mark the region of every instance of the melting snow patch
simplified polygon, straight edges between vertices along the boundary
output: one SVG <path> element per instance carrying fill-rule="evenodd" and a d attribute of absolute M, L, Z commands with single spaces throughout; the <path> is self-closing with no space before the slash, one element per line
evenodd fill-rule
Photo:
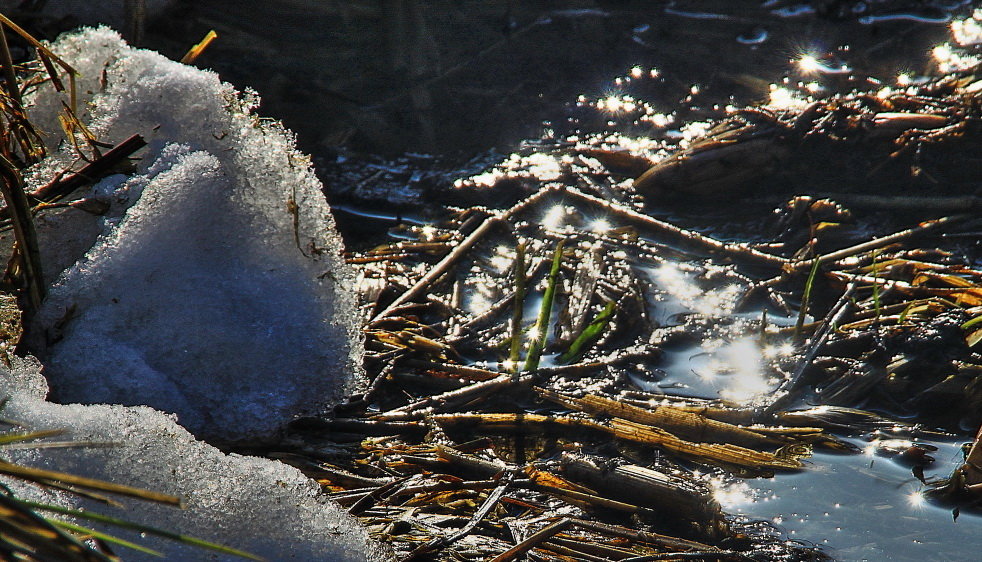
<path fill-rule="evenodd" d="M 177 415 L 178 421 L 201 439 L 228 444 L 268 439 L 291 418 L 328 409 L 359 381 L 362 346 L 350 272 L 341 258 L 341 243 L 319 184 L 306 158 L 295 151 L 293 137 L 276 124 L 254 117 L 255 96 L 242 96 L 212 73 L 181 65 L 152 52 L 129 48 L 115 32 L 103 28 L 63 37 L 51 48 L 79 69 L 83 119 L 100 140 L 116 143 L 136 132 L 150 141 L 135 177 L 109 177 L 89 194 L 112 203 L 106 217 L 82 217 L 79 211 L 67 210 L 44 226 L 42 253 L 50 257 L 44 267 L 53 273 L 78 259 L 87 244 L 68 244 L 61 220 L 74 211 L 74 233 L 88 240 L 104 232 L 88 253 L 60 275 L 34 324 L 31 338 L 57 403 L 148 405 Z M 58 95 L 43 88 L 32 101 L 32 116 L 44 130 L 57 130 Z M 76 157 L 71 147 L 61 146 L 33 175 L 35 182 L 45 181 Z"/>
<path fill-rule="evenodd" d="M 75 509 L 82 508 L 233 547 L 272 560 L 386 560 L 389 554 L 368 539 L 366 531 L 341 508 L 319 496 L 318 486 L 293 468 L 275 461 L 225 454 L 195 439 L 169 416 L 149 408 L 112 405 L 59 405 L 41 400 L 46 390 L 35 361 L 14 359 L 15 364 L 10 373 L 0 367 L 0 393 L 13 396 L 3 410 L 3 416 L 25 424 L 30 429 L 67 429 L 69 439 L 112 445 L 62 449 L 4 450 L 4 459 L 30 466 L 67 472 L 179 496 L 185 501 L 185 510 L 136 500 L 123 500 L 126 508 L 113 508 L 63 493 L 54 494 L 32 486 L 3 481 L 14 489 L 18 497 Z M 111 527 L 100 529 L 164 553 L 169 560 L 242 560 L 210 551 Z M 149 559 L 143 554 L 120 548 L 124 560 Z M 79 525 L 92 526 L 92 521 L 78 520 Z"/>

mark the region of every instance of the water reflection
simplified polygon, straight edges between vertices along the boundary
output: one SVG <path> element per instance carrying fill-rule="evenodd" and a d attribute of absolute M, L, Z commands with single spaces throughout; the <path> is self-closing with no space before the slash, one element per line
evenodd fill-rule
<path fill-rule="evenodd" d="M 706 268 L 701 275 L 687 264 L 666 262 L 648 270 L 655 287 L 656 320 L 663 325 L 675 325 L 703 318 L 713 324 L 697 344 L 681 349 L 666 351 L 665 376 L 654 383 L 637 380 L 636 384 L 648 390 L 672 388 L 681 394 L 722 398 L 740 403 L 751 404 L 773 391 L 780 382 L 780 376 L 772 365 L 795 352 L 789 341 L 783 341 L 768 329 L 766 338 L 761 338 L 760 309 L 736 313 L 736 306 L 745 289 L 744 285 L 726 277 L 723 268 Z M 786 325 L 792 319 L 778 317 L 770 320 Z"/>

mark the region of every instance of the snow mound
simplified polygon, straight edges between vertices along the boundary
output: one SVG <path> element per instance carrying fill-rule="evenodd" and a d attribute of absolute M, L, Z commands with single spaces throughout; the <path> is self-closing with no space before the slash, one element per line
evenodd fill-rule
<path fill-rule="evenodd" d="M 15 358 L 11 373 L 0 367 L 0 394 L 13 396 L 3 410 L 3 417 L 23 423 L 30 429 L 66 429 L 68 433 L 57 440 L 91 441 L 112 446 L 57 449 L 5 450 L 4 459 L 35 467 L 57 470 L 179 496 L 185 501 L 185 510 L 136 500 L 123 500 L 126 508 L 112 508 L 66 494 L 56 494 L 4 479 L 4 483 L 12 484 L 18 497 L 76 509 L 83 508 L 237 548 L 270 560 L 388 560 L 389 554 L 369 540 L 364 529 L 341 508 L 319 496 L 318 486 L 292 467 L 270 460 L 225 454 L 195 439 L 169 416 L 146 407 L 60 405 L 42 401 L 44 382 L 34 361 Z M 168 560 L 242 560 L 205 550 L 110 527 L 99 528 L 166 554 Z M 150 559 L 141 553 L 119 549 L 125 560 Z M 93 522 L 81 520 L 77 523 L 92 527 Z"/>
<path fill-rule="evenodd" d="M 291 418 L 327 410 L 360 381 L 362 346 L 350 272 L 341 257 L 341 243 L 320 186 L 306 158 L 295 150 L 293 137 L 277 124 L 261 120 L 251 113 L 257 101 L 253 95 L 242 96 L 212 73 L 177 64 L 156 53 L 130 48 L 112 31 L 102 27 L 63 37 L 51 48 L 80 70 L 81 117 L 100 140 L 115 143 L 137 132 L 150 142 L 134 177 L 114 176 L 97 185 L 89 195 L 108 199 L 113 205 L 105 217 L 75 215 L 74 231 L 82 239 L 103 232 L 89 252 L 61 274 L 35 320 L 30 339 L 44 366 L 54 402 L 148 405 L 177 415 L 179 422 L 198 437 L 216 443 L 233 444 L 268 439 Z M 42 235 L 46 270 L 50 275 L 74 261 L 87 244 L 69 243 L 47 228 Z M 31 116 L 44 130 L 56 130 L 59 97 L 48 88 L 41 88 L 31 103 Z M 71 147 L 61 146 L 32 176 L 39 184 L 76 157 Z"/>

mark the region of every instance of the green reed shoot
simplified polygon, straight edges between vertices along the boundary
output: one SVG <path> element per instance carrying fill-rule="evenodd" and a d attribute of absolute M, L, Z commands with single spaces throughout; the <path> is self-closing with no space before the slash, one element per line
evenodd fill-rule
<path fill-rule="evenodd" d="M 565 241 L 561 239 L 558 243 L 553 256 L 552 264 L 549 274 L 546 289 L 543 296 L 533 338 L 530 345 L 522 371 L 529 371 L 537 369 L 544 349 L 551 317 L 551 311 L 555 297 L 559 273 L 561 269 L 562 257 Z"/>

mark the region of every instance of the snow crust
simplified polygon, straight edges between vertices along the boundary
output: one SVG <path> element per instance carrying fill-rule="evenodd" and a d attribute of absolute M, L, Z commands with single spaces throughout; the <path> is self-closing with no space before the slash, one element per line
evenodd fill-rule
<path fill-rule="evenodd" d="M 233 444 L 268 439 L 291 418 L 328 409 L 360 381 L 362 346 L 353 294 L 353 276 L 340 257 L 341 243 L 319 184 L 306 158 L 295 150 L 293 137 L 276 123 L 261 120 L 251 113 L 258 101 L 253 94 L 241 95 L 213 73 L 181 65 L 152 52 L 128 47 L 114 31 L 99 27 L 63 37 L 51 48 L 80 71 L 80 116 L 101 141 L 116 143 L 137 132 L 150 142 L 134 177 L 108 177 L 88 194 L 111 204 L 106 216 L 96 217 L 71 209 L 42 222 L 42 254 L 49 277 L 63 268 L 36 320 L 30 341 L 44 363 L 53 401 L 151 406 L 177 415 L 179 422 L 198 437 L 214 443 Z M 44 130 L 55 131 L 62 97 L 43 87 L 31 102 L 31 116 Z M 51 146 L 55 154 L 33 174 L 34 183 L 45 181 L 77 156 L 72 146 Z M 78 256 L 97 235 L 98 239 L 84 257 Z"/>
<path fill-rule="evenodd" d="M 83 508 L 230 546 L 272 560 L 361 560 L 378 561 L 390 559 L 390 553 L 371 541 L 357 521 L 332 502 L 319 495 L 318 486 L 292 467 L 266 459 L 229 455 L 195 439 L 169 416 L 147 407 L 127 407 L 115 405 L 61 405 L 43 401 L 46 385 L 35 360 L 14 358 L 11 370 L 0 368 L 0 394 L 13 396 L 3 411 L 3 418 L 23 423 L 30 429 L 67 429 L 57 440 L 90 441 L 112 446 L 4 450 L 5 459 L 30 466 L 62 471 L 175 495 L 184 499 L 185 509 L 123 498 L 124 508 L 112 508 L 63 493 L 53 493 L 4 479 L 20 498 L 54 504 L 75 509 Z M 91 526 L 165 553 L 168 560 L 242 560 L 170 541 L 78 520 L 78 524 Z M 160 559 L 122 548 L 117 552 L 126 560 Z"/>

